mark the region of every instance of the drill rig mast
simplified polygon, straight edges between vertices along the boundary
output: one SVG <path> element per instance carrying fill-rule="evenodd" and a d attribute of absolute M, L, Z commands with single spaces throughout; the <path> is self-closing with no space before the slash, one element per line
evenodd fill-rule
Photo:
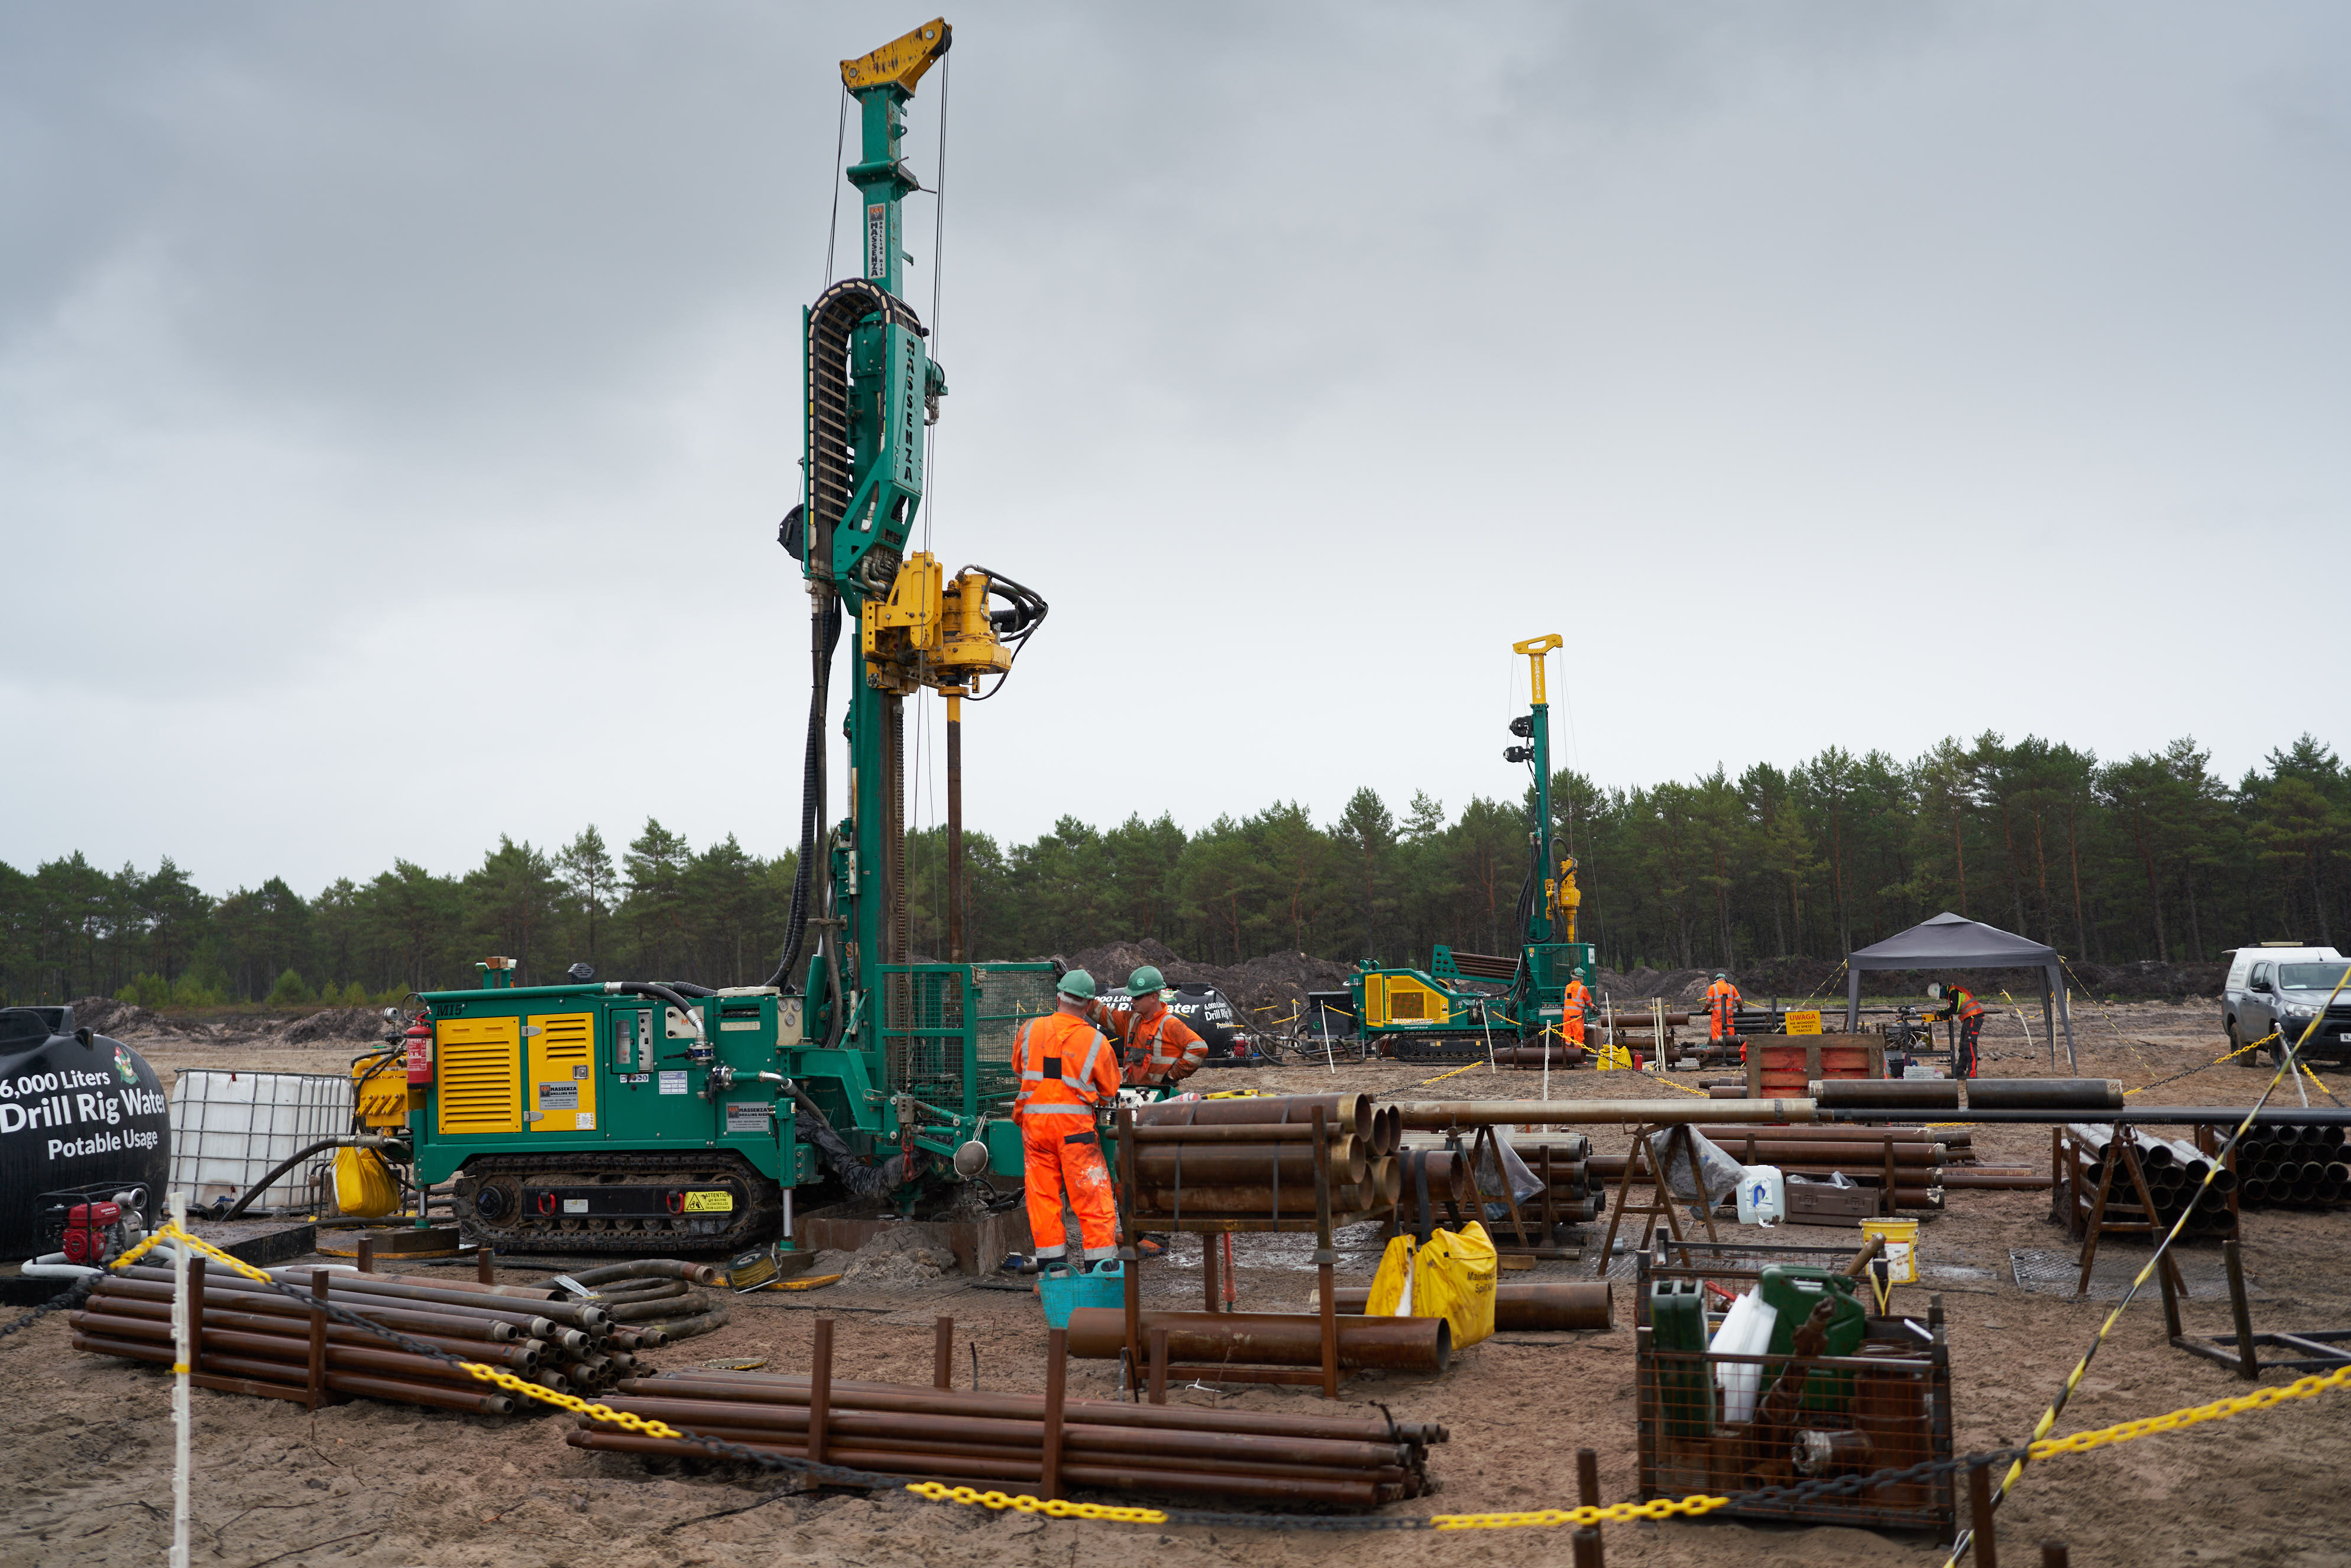
<path fill-rule="evenodd" d="M 935 557 L 906 548 L 923 500 L 925 430 L 946 387 L 904 290 L 901 202 L 921 187 L 902 161 L 903 109 L 951 40 L 939 19 L 862 58 L 841 62 L 843 86 L 859 102 L 862 154 L 846 174 L 862 196 L 862 275 L 835 282 L 804 312 L 804 493 L 783 528 L 810 595 L 813 687 L 805 755 L 799 860 L 782 959 L 766 984 L 715 989 L 681 981 L 601 980 L 578 965 L 568 985 L 517 985 L 513 959 L 489 959 L 475 988 L 428 993 L 409 1034 L 406 1087 L 369 1126 L 399 1138 L 420 1186 L 449 1179 L 467 1235 L 505 1250 L 639 1251 L 755 1245 L 792 1229 L 794 1189 L 832 1176 L 853 1195 L 912 1209 L 935 1155 L 965 1177 L 1021 1170 L 1019 1138 L 1004 1113 L 1017 1086 L 1008 1064 L 1019 1020 L 1051 1009 L 1052 966 L 967 964 L 955 919 L 948 962 L 913 962 L 905 834 L 905 697 L 929 689 L 948 702 L 950 824 L 959 824 L 960 700 L 995 693 L 1047 607 L 1025 588 L 975 567 L 946 576 Z M 850 625 L 857 637 L 845 719 L 847 815 L 828 812 L 829 706 L 834 649 Z M 949 899 L 958 898 L 957 854 L 950 848 Z"/>
<path fill-rule="evenodd" d="M 843 85 L 858 102 L 861 153 L 846 175 L 861 194 L 862 275 L 833 283 L 804 313 L 804 493 L 783 542 L 799 556 L 810 602 L 813 690 L 805 768 L 800 858 L 785 952 L 770 984 L 785 988 L 805 951 L 809 1048 L 796 1065 L 828 1115 L 914 1151 L 950 1155 L 977 1135 L 988 1145 L 992 1168 L 1017 1174 L 1019 1145 L 1008 1124 L 987 1125 L 1010 1095 L 1009 1036 L 1019 1018 L 1051 1009 L 1048 967 L 966 964 L 961 944 L 960 733 L 962 700 L 993 695 L 1047 610 L 1041 599 L 1002 576 L 968 566 L 949 578 L 935 556 L 905 549 L 924 499 L 925 427 L 936 419 L 946 379 L 927 353 L 926 330 L 904 297 L 902 201 L 922 187 L 902 160 L 903 108 L 952 41 L 942 18 L 841 68 Z M 926 688 L 946 699 L 949 747 L 948 963 L 913 964 L 905 831 L 905 700 Z M 835 644 L 851 624 L 858 639 L 843 731 L 849 760 L 847 816 L 829 822 L 827 708 Z"/>

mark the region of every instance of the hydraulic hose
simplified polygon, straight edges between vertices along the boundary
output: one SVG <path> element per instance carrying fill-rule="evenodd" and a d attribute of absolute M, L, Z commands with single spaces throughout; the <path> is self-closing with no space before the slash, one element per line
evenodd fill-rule
<path fill-rule="evenodd" d="M 354 1147 L 381 1151 L 393 1146 L 393 1139 L 375 1135 L 344 1135 L 320 1140 L 306 1147 L 271 1169 L 262 1179 L 249 1187 L 222 1217 L 224 1221 L 237 1218 L 259 1195 L 297 1166 L 326 1150 L 341 1147 Z"/>
<path fill-rule="evenodd" d="M 787 936 L 781 960 L 768 983 L 779 988 L 787 985 L 802 952 L 814 877 L 817 873 L 817 843 L 826 808 L 826 726 L 831 656 L 843 621 L 839 595 L 828 588 L 817 588 L 811 610 L 811 658 L 812 684 L 810 716 L 804 750 L 802 818 L 799 852 L 788 917 Z"/>

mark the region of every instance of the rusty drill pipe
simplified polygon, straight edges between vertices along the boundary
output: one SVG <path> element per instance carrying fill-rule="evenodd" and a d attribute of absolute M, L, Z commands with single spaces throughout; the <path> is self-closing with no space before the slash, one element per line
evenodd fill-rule
<path fill-rule="evenodd" d="M 512 1400 L 500 1394 L 469 1394 L 459 1387 L 329 1370 L 325 1378 L 326 1387 L 337 1392 L 361 1394 L 389 1401 L 493 1415 L 511 1415 L 515 1408 Z M 246 1379 L 277 1388 L 298 1391 L 304 1387 L 308 1365 L 205 1353 L 206 1373 Z M 176 1364 L 176 1350 L 168 1344 L 100 1339 L 76 1333 L 70 1348 L 165 1365 Z"/>
<path fill-rule="evenodd" d="M 365 1312 L 371 1301 L 391 1305 L 429 1305 L 436 1309 L 496 1313 L 519 1324 L 538 1321 L 558 1322 L 592 1332 L 604 1326 L 607 1320 L 601 1309 L 572 1303 L 496 1297 L 401 1282 L 390 1276 L 329 1273 L 329 1289 L 337 1304 Z M 225 1271 L 219 1280 L 208 1280 L 208 1288 L 226 1288 L 278 1295 L 272 1287 L 240 1278 L 231 1279 Z M 125 1277 L 163 1282 L 172 1280 L 172 1270 L 141 1264 L 120 1270 Z M 288 1281 L 307 1290 L 308 1278 Z"/>
<path fill-rule="evenodd" d="M 1346 1441 L 1398 1439 L 1424 1445 L 1447 1441 L 1447 1428 L 1436 1423 L 1177 1406 L 1140 1406 L 1121 1402 L 1066 1400 L 1065 1420 L 1092 1425 Z M 1045 1404 L 1041 1395 L 955 1394 L 890 1383 L 835 1379 L 831 1385 L 833 1399 L 842 1407 L 997 1416 L 1041 1417 Z M 695 1369 L 627 1380 L 619 1386 L 623 1394 L 653 1397 L 683 1396 L 805 1406 L 810 1385 L 808 1375 Z"/>
<path fill-rule="evenodd" d="M 1712 1141 L 1745 1164 L 1777 1165 L 1781 1157 L 1816 1164 L 1852 1164 L 1858 1166 L 1884 1164 L 1887 1147 L 1874 1142 L 1814 1140 L 1780 1141 L 1761 1134 L 1753 1137 L 1751 1144 L 1759 1157 L 1750 1160 L 1745 1157 L 1751 1143 L 1744 1134 L 1732 1134 Z M 1891 1155 L 1897 1167 L 1938 1166 L 1946 1163 L 1947 1150 L 1939 1144 L 1896 1143 L 1891 1145 Z"/>
<path fill-rule="evenodd" d="M 1415 1463 L 1414 1445 L 1393 1442 L 1311 1440 L 1289 1437 L 1116 1427 L 1069 1422 L 1064 1418 L 1062 1443 L 1068 1454 L 1134 1455 L 1229 1464 L 1272 1464 L 1353 1471 Z M 876 1446 L 900 1439 L 987 1444 L 1019 1452 L 1041 1454 L 1045 1425 L 1041 1418 L 894 1412 L 844 1406 L 829 1411 L 828 1427 L 844 1441 Z M 613 1395 L 607 1402 L 611 1408 L 699 1431 L 719 1428 L 762 1431 L 804 1440 L 809 1418 L 807 1406 Z"/>
<path fill-rule="evenodd" d="M 1495 1326 L 1498 1331 L 1541 1332 L 1579 1330 L 1608 1330 L 1613 1328 L 1613 1287 L 1607 1281 L 1567 1282 L 1505 1282 L 1495 1287 Z M 1334 1292 L 1335 1304 L 1341 1313 L 1360 1315 L 1364 1312 L 1371 1292 L 1368 1287 L 1344 1287 Z"/>
<path fill-rule="evenodd" d="M 1835 1142 L 1861 1140 L 1874 1144 L 1888 1138 L 1899 1143 L 1940 1143 L 1952 1149 L 1972 1144 L 1970 1128 L 1928 1128 L 1913 1126 L 1882 1126 L 1860 1127 L 1848 1124 L 1782 1125 L 1778 1126 L 1724 1123 L 1698 1124 L 1693 1130 L 1715 1142 L 1745 1138 L 1750 1132 L 1762 1141 L 1816 1141 Z"/>
<path fill-rule="evenodd" d="M 1709 1123 L 1810 1123 L 1818 1120 L 1813 1101 L 1799 1097 L 1740 1101 L 1692 1100 L 1470 1101 L 1425 1102 L 1401 1104 L 1402 1124 L 1406 1130 L 1436 1132 L 1479 1126 L 1626 1124 L 1667 1125 Z"/>
<path fill-rule="evenodd" d="M 1281 1144 L 1235 1144 L 1196 1145 L 1138 1144 L 1135 1166 L 1137 1184 L 1144 1188 L 1170 1188 L 1176 1186 L 1260 1185 L 1270 1183 L 1277 1173 L 1286 1183 L 1300 1178 L 1311 1186 L 1316 1164 L 1312 1143 L 1303 1140 Z M 1363 1183 L 1370 1160 L 1368 1142 L 1350 1136 L 1333 1142 L 1331 1150 L 1332 1179 L 1335 1186 Z"/>
<path fill-rule="evenodd" d="M 387 1327 L 449 1339 L 511 1343 L 529 1337 L 521 1327 L 503 1321 L 421 1310 L 371 1308 L 363 1314 Z M 92 1300 L 137 1303 L 142 1308 L 160 1305 L 167 1311 L 172 1293 L 170 1286 L 109 1276 L 101 1279 L 93 1292 Z M 236 1312 L 307 1320 L 311 1311 L 275 1293 L 256 1291 L 234 1302 Z M 218 1281 L 208 1281 L 208 1293 L 218 1287 Z"/>
<path fill-rule="evenodd" d="M 582 1349 L 589 1342 L 589 1333 L 529 1312 L 455 1302 L 412 1301 L 406 1297 L 340 1290 L 334 1281 L 355 1277 L 329 1275 L 329 1298 L 335 1305 L 367 1315 L 381 1311 L 429 1311 L 444 1316 L 454 1313 L 507 1323 L 536 1338 L 569 1343 L 575 1340 Z M 234 1291 L 244 1297 L 280 1302 L 289 1299 L 275 1289 L 222 1271 L 217 1278 L 207 1278 L 207 1292 Z M 116 1276 L 170 1288 L 172 1270 L 134 1264 Z"/>
<path fill-rule="evenodd" d="M 549 1286 L 488 1284 L 458 1276 L 435 1276 L 363 1274 L 336 1274 L 339 1280 L 427 1286 L 475 1300 L 496 1298 L 483 1304 L 506 1304 L 511 1301 L 536 1303 L 554 1300 L 563 1295 L 559 1288 Z M 294 1265 L 264 1270 L 283 1282 L 305 1286 L 317 1265 Z"/>
<path fill-rule="evenodd" d="M 496 1343 L 475 1339 L 460 1339 L 404 1330 L 408 1337 L 448 1353 L 489 1364 L 526 1369 L 537 1366 L 544 1355 L 543 1342 L 529 1340 Z M 308 1326 L 295 1327 L 298 1319 L 206 1306 L 201 1321 L 207 1334 L 215 1329 L 307 1341 Z M 162 1324 L 164 1337 L 169 1337 L 170 1305 L 98 1296 L 87 1314 L 105 1317 L 110 1322 Z M 363 1330 L 330 1322 L 325 1330 L 329 1343 L 385 1346 L 386 1341 Z M 115 1337 L 154 1337 L 110 1327 L 100 1332 Z"/>
<path fill-rule="evenodd" d="M 2124 1089 L 2119 1080 L 2075 1079 L 1994 1078 L 1968 1080 L 1968 1105 L 1973 1109 L 2090 1109 L 2116 1110 L 2125 1107 Z"/>
<path fill-rule="evenodd" d="M 1363 1508 L 1402 1499 L 1403 1490 L 1365 1482 L 1317 1482 L 1233 1473 L 1202 1474 L 1134 1467 L 1065 1463 L 1060 1468 L 1063 1485 L 1106 1490 L 1234 1497 L 1270 1501 L 1313 1501 Z M 956 1478 L 981 1483 L 1013 1481 L 1034 1487 L 1040 1481 L 1039 1463 L 974 1456 L 930 1454 L 864 1448 L 828 1448 L 827 1462 L 884 1473 Z M 707 1451 L 691 1444 L 602 1430 L 578 1430 L 567 1435 L 568 1445 L 589 1449 L 701 1458 L 710 1458 Z M 788 1458 L 806 1458 L 805 1445 L 763 1443 L 742 1446 Z"/>
<path fill-rule="evenodd" d="M 473 1382 L 469 1375 L 452 1364 L 429 1357 L 382 1347 L 382 1341 L 354 1344 L 329 1335 L 327 1354 L 329 1366 L 384 1372 L 436 1381 Z M 207 1311 L 202 1336 L 208 1363 L 214 1349 L 268 1359 L 308 1362 L 308 1334 L 251 1333 L 214 1326 Z M 173 1333 L 168 1322 L 79 1312 L 69 1320 L 84 1333 L 99 1338 L 170 1343 Z M 468 1359 L 519 1371 L 529 1370 L 535 1358 L 521 1346 L 479 1347 Z"/>
<path fill-rule="evenodd" d="M 1812 1082 L 1806 1086 L 1812 1098 L 1822 1106 L 1843 1108 L 1884 1108 L 1898 1111 L 1919 1111 L 1959 1108 L 1959 1083 L 1951 1080 L 1835 1079 Z"/>
<path fill-rule="evenodd" d="M 1170 1358 L 1181 1363 L 1229 1363 L 1250 1365 L 1315 1367 L 1322 1364 L 1320 1323 L 1305 1314 L 1190 1312 L 1147 1311 L 1142 1314 L 1144 1330 L 1167 1329 Z M 1448 1364 L 1451 1352 L 1450 1327 L 1442 1318 L 1376 1318 L 1347 1316 L 1337 1319 L 1339 1365 L 1343 1369 L 1439 1374 Z M 1079 1308 L 1071 1314 L 1069 1354 L 1079 1359 L 1115 1359 L 1124 1343 L 1123 1316 L 1117 1310 Z"/>
<path fill-rule="evenodd" d="M 1202 1127 L 1248 1124 L 1309 1124 L 1312 1109 L 1324 1108 L 1330 1123 L 1336 1128 L 1367 1139 L 1373 1135 L 1374 1113 L 1372 1099 L 1367 1093 L 1255 1097 L 1243 1099 L 1171 1102 L 1136 1108 L 1134 1120 L 1138 1130 L 1144 1127 Z"/>
<path fill-rule="evenodd" d="M 1572 1044 L 1562 1046 L 1518 1046 L 1496 1048 L 1492 1054 L 1492 1061 L 1499 1066 L 1565 1069 L 1580 1066 L 1587 1057 L 1584 1048 Z"/>
<path fill-rule="evenodd" d="M 1133 1197 L 1137 1213 L 1162 1216 L 1181 1213 L 1203 1218 L 1312 1214 L 1316 1199 L 1311 1177 L 1301 1181 L 1284 1180 L 1280 1183 L 1210 1185 L 1138 1188 Z M 1356 1213 L 1390 1207 L 1402 1197 L 1402 1177 L 1393 1158 L 1374 1163 L 1364 1182 L 1332 1186 L 1331 1199 L 1333 1213 Z"/>
<path fill-rule="evenodd" d="M 2047 1190 L 2053 1184 L 2049 1174 L 2025 1171 L 1987 1170 L 1971 1167 L 1944 1167 L 1938 1179 L 1945 1188 L 1958 1190 Z"/>

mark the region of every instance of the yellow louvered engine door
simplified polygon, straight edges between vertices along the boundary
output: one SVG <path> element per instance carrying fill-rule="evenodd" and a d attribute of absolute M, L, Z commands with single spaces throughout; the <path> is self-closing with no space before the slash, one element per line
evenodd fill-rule
<path fill-rule="evenodd" d="M 594 1053 L 594 1013 L 583 1012 L 559 1015 L 535 1015 L 525 1020 L 529 1091 L 529 1125 L 534 1132 L 592 1132 L 597 1130 Z"/>
<path fill-rule="evenodd" d="M 442 1136 L 517 1133 L 523 1127 L 520 1021 L 511 1017 L 441 1019 L 436 1024 L 436 1134 Z"/>
<path fill-rule="evenodd" d="M 1366 975 L 1364 981 L 1364 1024 L 1373 1027 L 1384 1027 L 1388 1021 L 1385 977 L 1378 974 Z"/>

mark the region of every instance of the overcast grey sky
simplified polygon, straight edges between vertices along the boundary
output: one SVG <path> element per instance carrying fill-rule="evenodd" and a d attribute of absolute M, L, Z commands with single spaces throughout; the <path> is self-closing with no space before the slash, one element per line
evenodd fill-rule
<path fill-rule="evenodd" d="M 1054 605 L 1008 689 L 967 725 L 968 820 L 1004 837 L 1166 810 L 1187 826 L 1295 798 L 1326 821 L 1358 785 L 1462 801 L 1519 788 L 1503 725 L 1526 695 L 1514 639 L 1566 632 L 1561 762 L 1628 786 L 1843 747 L 1912 755 L 1945 734 L 2036 732 L 2117 757 L 2192 731 L 2231 777 L 2305 727 L 2351 750 L 2340 677 L 2351 483 L 2351 9 L 2326 4 L 1602 4 L 1030 6 L 956 10 L 955 51 L 910 107 L 912 162 L 929 182 L 949 101 L 935 549 L 1024 580 Z M 0 861 L 175 859 L 214 891 L 280 873 L 304 891 L 404 858 L 462 871 L 501 832 L 553 845 L 592 821 L 619 843 L 646 818 L 773 854 L 795 840 L 806 603 L 773 531 L 797 493 L 798 311 L 823 282 L 840 59 L 925 19 L 904 6 L 561 4 L 13 6 L 0 12 L 0 547 L 13 613 L 0 661 Z M 930 315 L 932 204 L 914 199 L 909 292 Z"/>

